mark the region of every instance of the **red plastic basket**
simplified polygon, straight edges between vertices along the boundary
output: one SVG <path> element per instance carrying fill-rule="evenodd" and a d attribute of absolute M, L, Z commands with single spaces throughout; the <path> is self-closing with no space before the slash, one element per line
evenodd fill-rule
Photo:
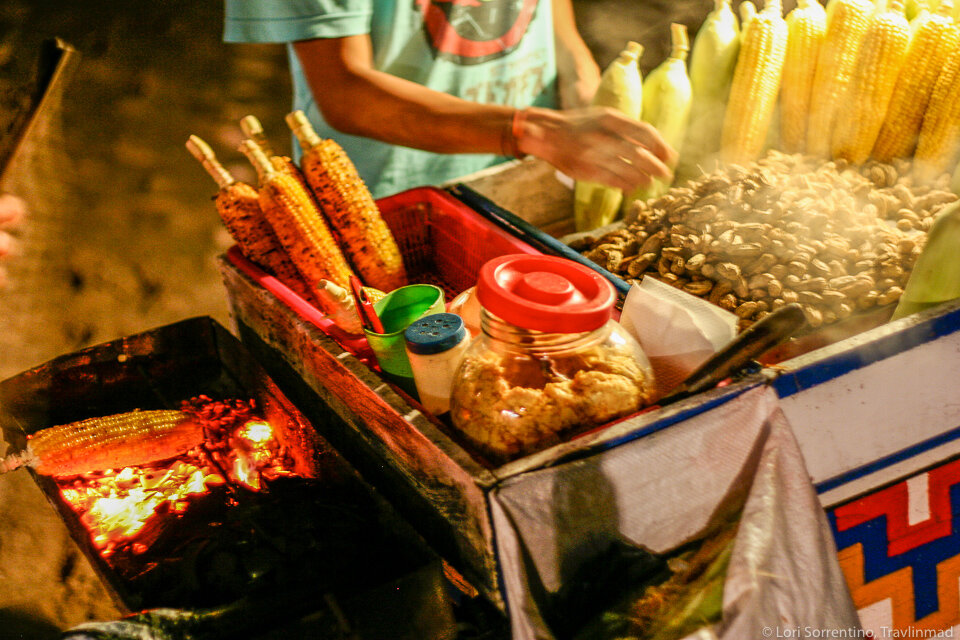
<path fill-rule="evenodd" d="M 394 235 L 402 253 L 410 282 L 436 284 L 445 290 L 448 304 L 457 294 L 474 285 L 481 266 L 490 259 L 512 253 L 539 254 L 538 250 L 490 222 L 450 194 L 434 187 L 418 187 L 377 201 L 381 214 Z M 297 294 L 275 277 L 268 274 L 244 257 L 237 247 L 232 247 L 226 254 L 232 263 L 296 312 L 300 317 L 316 326 L 354 354 L 362 356 L 370 355 L 365 337 L 348 335 L 339 330 L 320 310 Z"/>

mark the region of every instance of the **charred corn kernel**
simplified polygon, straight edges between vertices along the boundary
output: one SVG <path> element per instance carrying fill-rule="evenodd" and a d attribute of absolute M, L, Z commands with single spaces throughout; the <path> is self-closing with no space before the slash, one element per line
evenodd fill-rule
<path fill-rule="evenodd" d="M 775 110 L 781 79 L 787 43 L 787 26 L 782 16 L 782 6 L 779 0 L 772 0 L 758 13 L 744 25 L 741 35 L 741 45 L 723 125 L 721 155 L 723 161 L 741 163 L 748 162 L 756 158 L 762 151 Z"/>
<path fill-rule="evenodd" d="M 603 72 L 599 86 L 592 102 L 594 106 L 610 107 L 630 117 L 637 119 L 641 116 L 643 87 L 638 61 L 643 52 L 643 46 L 631 40 L 618 56 Z M 577 181 L 574 190 L 574 220 L 577 231 L 586 231 L 612 223 L 619 213 L 624 194 L 621 190 L 606 185 L 588 181 Z"/>
<path fill-rule="evenodd" d="M 956 48 L 960 34 L 950 15 L 953 3 L 947 0 L 938 7 L 937 13 L 925 13 L 918 18 L 907 56 L 897 80 L 883 124 L 872 154 L 878 161 L 889 162 L 895 158 L 911 156 L 915 149 L 925 113 L 938 78 L 951 51 Z"/>
<path fill-rule="evenodd" d="M 740 32 L 737 18 L 731 7 L 730 0 L 715 0 L 714 10 L 710 12 L 694 38 L 690 56 L 689 73 L 692 95 L 691 111 L 686 136 L 681 148 L 677 174 L 678 179 L 699 176 L 719 152 L 723 119 L 740 44 Z"/>
<path fill-rule="evenodd" d="M 787 15 L 788 37 L 780 96 L 780 137 L 783 150 L 790 153 L 803 152 L 806 147 L 807 128 L 812 90 L 818 56 L 826 33 L 826 12 L 817 0 L 800 0 L 796 8 Z"/>
<path fill-rule="evenodd" d="M 259 204 L 259 194 L 251 185 L 238 181 L 219 163 L 209 145 L 195 134 L 185 143 L 188 149 L 200 162 L 220 187 L 215 199 L 215 206 L 222 221 L 243 255 L 275 276 L 299 295 L 309 301 L 315 301 L 312 294 L 292 262 L 287 256 Z"/>
<path fill-rule="evenodd" d="M 88 419 L 44 429 L 30 436 L 24 461 L 41 474 L 65 476 L 106 469 L 117 469 L 128 466 L 144 464 L 177 456 L 204 442 L 203 426 L 184 412 L 172 410 L 131 411 L 132 412 Z"/>
<path fill-rule="evenodd" d="M 850 105 L 842 96 L 850 81 L 861 43 L 868 27 L 873 10 L 873 4 L 868 0 L 830 0 L 827 6 L 827 23 L 825 36 L 818 58 L 811 96 L 806 149 L 808 153 L 826 157 L 830 154 L 832 135 L 837 114 L 842 105 Z"/>
<path fill-rule="evenodd" d="M 906 58 L 910 42 L 910 27 L 903 13 L 903 0 L 890 0 L 888 9 L 874 14 L 860 47 L 843 106 L 838 113 L 832 140 L 832 154 L 835 159 L 842 159 L 861 164 L 869 158 L 883 124 L 894 90 L 897 78 Z"/>
<path fill-rule="evenodd" d="M 689 43 L 686 26 L 674 22 L 671 26 L 671 36 L 672 48 L 669 57 L 649 74 L 643 82 L 642 97 L 642 119 L 655 127 L 664 140 L 674 149 L 679 149 L 684 139 L 691 109 L 692 91 L 686 65 Z M 664 194 L 670 186 L 671 182 L 655 179 L 649 185 L 636 190 L 623 200 L 625 205 L 636 200 L 646 200 Z"/>
<path fill-rule="evenodd" d="M 286 252 L 308 285 L 315 288 L 321 280 L 326 279 L 344 287 L 348 286 L 351 271 L 332 234 L 310 195 L 291 174 L 276 171 L 261 149 L 251 140 L 245 140 L 240 149 L 252 162 L 260 175 L 261 186 L 259 191 L 261 207 L 266 215 Z"/>
<path fill-rule="evenodd" d="M 304 153 L 300 163 L 306 180 L 330 224 L 340 238 L 342 248 L 364 283 L 388 291 L 407 284 L 407 277 L 402 255 L 394 237 L 384 220 L 370 192 L 357 172 L 355 166 L 339 144 L 329 139 L 321 139 L 315 132 L 303 112 L 297 111 L 287 115 L 287 122 L 299 141 Z"/>

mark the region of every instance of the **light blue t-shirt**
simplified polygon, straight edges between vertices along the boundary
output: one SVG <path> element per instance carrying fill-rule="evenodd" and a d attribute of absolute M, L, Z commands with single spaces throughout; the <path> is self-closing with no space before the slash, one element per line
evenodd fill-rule
<path fill-rule="evenodd" d="M 470 101 L 518 106 L 555 106 L 556 73 L 550 0 L 226 0 L 225 42 L 294 42 L 300 40 L 370 34 L 376 69 Z M 336 132 L 323 120 L 292 47 L 288 44 L 295 108 L 305 112 L 321 136 L 336 139 L 347 152 L 376 198 L 386 196 L 415 186 L 434 185 L 497 164 L 507 158 L 486 154 L 435 154 Z"/>

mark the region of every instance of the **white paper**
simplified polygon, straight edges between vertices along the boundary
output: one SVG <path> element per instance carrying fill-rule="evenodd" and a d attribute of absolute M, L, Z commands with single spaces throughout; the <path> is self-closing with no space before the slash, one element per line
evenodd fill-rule
<path fill-rule="evenodd" d="M 640 284 L 632 287 L 624 302 L 620 323 L 639 343 L 650 360 L 660 393 L 664 394 L 681 382 L 714 353 L 736 337 L 737 316 L 695 296 L 650 277 L 645 277 Z"/>

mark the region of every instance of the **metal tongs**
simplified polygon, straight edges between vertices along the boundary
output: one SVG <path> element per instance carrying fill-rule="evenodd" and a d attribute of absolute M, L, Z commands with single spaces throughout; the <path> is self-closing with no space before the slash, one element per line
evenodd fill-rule
<path fill-rule="evenodd" d="M 749 327 L 700 366 L 681 383 L 656 403 L 661 406 L 673 403 L 713 387 L 725 379 L 737 374 L 765 352 L 783 342 L 799 331 L 807 323 L 801 305 L 793 303 L 782 307 Z"/>

